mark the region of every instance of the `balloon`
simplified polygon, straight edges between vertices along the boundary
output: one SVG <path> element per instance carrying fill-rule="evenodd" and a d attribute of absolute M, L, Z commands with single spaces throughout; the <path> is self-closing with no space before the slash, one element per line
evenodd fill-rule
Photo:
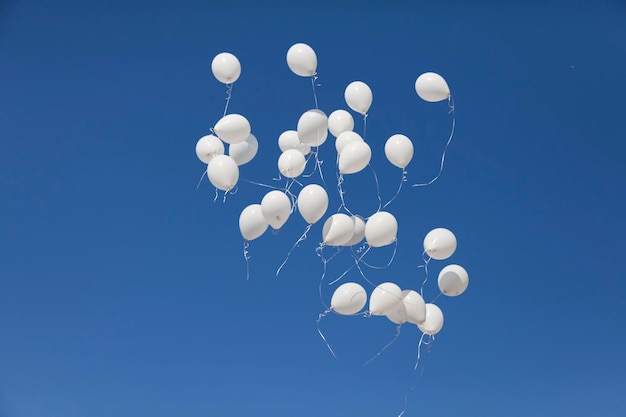
<path fill-rule="evenodd" d="M 222 141 L 217 137 L 213 135 L 205 135 L 199 139 L 196 145 L 196 154 L 199 159 L 206 164 L 210 162 L 213 157 L 224 154 L 224 145 Z"/>
<path fill-rule="evenodd" d="M 363 287 L 357 283 L 352 282 L 348 282 L 341 285 L 335 290 L 331 299 L 331 309 L 339 314 L 346 315 L 350 315 L 355 314 L 361 310 L 365 305 L 367 301 L 367 295 Z"/>
<path fill-rule="evenodd" d="M 444 78 L 437 74 L 432 72 L 428 72 L 419 76 L 416 80 L 415 85 L 415 89 L 420 98 L 429 102 L 437 102 L 450 98 L 450 90 Z"/>
<path fill-rule="evenodd" d="M 354 224 L 351 217 L 342 213 L 336 213 L 327 219 L 324 224 L 322 233 L 323 239 L 323 243 L 329 246 L 341 246 L 346 244 L 352 239 L 354 232 Z"/>
<path fill-rule="evenodd" d="M 406 308 L 402 302 L 397 309 L 390 313 L 386 314 L 386 317 L 391 321 L 396 324 L 401 325 L 407 322 L 406 312 Z"/>
<path fill-rule="evenodd" d="M 251 241 L 259 237 L 267 230 L 268 224 L 262 213 L 262 209 L 260 204 L 253 204 L 246 207 L 241 213 L 239 219 L 239 226 L 241 234 L 246 241 Z"/>
<path fill-rule="evenodd" d="M 293 178 L 297 177 L 302 174 L 304 170 L 306 165 L 306 161 L 303 154 L 299 151 L 295 149 L 289 149 L 282 153 L 278 160 L 278 168 L 282 175 L 289 178 Z"/>
<path fill-rule="evenodd" d="M 369 164 L 371 157 L 371 148 L 363 141 L 353 140 L 344 146 L 339 156 L 338 166 L 339 170 L 342 174 L 351 174 L 359 172 Z"/>
<path fill-rule="evenodd" d="M 392 164 L 399 168 L 404 169 L 410 162 L 414 153 L 414 148 L 410 139 L 404 135 L 400 134 L 395 134 L 388 139 L 385 144 L 384 151 L 387 158 Z"/>
<path fill-rule="evenodd" d="M 215 56 L 211 66 L 213 74 L 217 80 L 225 84 L 230 84 L 235 82 L 239 77 L 241 73 L 241 66 L 239 60 L 231 53 L 224 52 Z"/>
<path fill-rule="evenodd" d="M 315 146 L 319 146 L 326 141 L 328 134 L 328 119 L 325 113 L 317 109 L 312 109 L 303 113 L 299 119 L 297 126 L 297 133 L 301 143 L 306 145 Z"/>
<path fill-rule="evenodd" d="M 303 188 L 298 195 L 297 204 L 298 209 L 301 215 L 308 224 L 314 224 L 324 215 L 328 207 L 329 201 L 328 195 L 324 188 L 316 184 L 310 184 Z"/>
<path fill-rule="evenodd" d="M 238 181 L 239 175 L 239 170 L 237 164 L 230 156 L 224 155 L 216 155 L 209 163 L 207 169 L 207 175 L 211 183 L 217 188 L 221 190 L 228 191 L 234 187 Z"/>
<path fill-rule="evenodd" d="M 396 240 L 398 225 L 394 216 L 391 213 L 380 211 L 370 217 L 365 224 L 365 238 L 370 247 L 380 247 L 388 245 L 392 243 Z"/>
<path fill-rule="evenodd" d="M 363 115 L 367 114 L 373 99 L 372 92 L 368 85 L 360 81 L 354 81 L 347 86 L 344 93 L 345 101 L 351 109 Z"/>
<path fill-rule="evenodd" d="M 354 233 L 352 238 L 349 242 L 344 245 L 346 246 L 351 246 L 355 245 L 359 243 L 364 239 L 365 233 L 365 222 L 362 217 L 356 215 L 352 216 L 354 224 Z"/>
<path fill-rule="evenodd" d="M 426 319 L 426 305 L 421 295 L 413 290 L 403 290 L 402 293 L 403 305 L 405 309 L 406 317 L 406 321 L 415 324 L 422 324 Z"/>
<path fill-rule="evenodd" d="M 333 136 L 338 137 L 342 133 L 346 131 L 352 131 L 354 128 L 354 120 L 351 114 L 345 110 L 336 110 L 329 115 L 328 122 L 328 127 L 330 131 Z"/>
<path fill-rule="evenodd" d="M 256 138 L 253 134 L 250 134 L 246 140 L 242 142 L 229 145 L 229 156 L 231 156 L 239 166 L 247 163 L 251 161 L 257 153 L 258 149 L 258 142 Z"/>
<path fill-rule="evenodd" d="M 244 116 L 237 114 L 228 114 L 220 119 L 216 124 L 213 129 L 219 138 L 225 142 L 231 144 L 241 143 L 247 139 L 251 132 L 250 124 Z"/>
<path fill-rule="evenodd" d="M 278 144 L 281 151 L 285 151 L 289 149 L 296 149 L 300 151 L 304 155 L 309 154 L 311 150 L 310 146 L 302 144 L 298 138 L 297 131 L 293 130 L 287 130 L 280 135 L 278 140 Z"/>
<path fill-rule="evenodd" d="M 457 245 L 456 237 L 454 235 L 450 230 L 443 228 L 437 228 L 432 230 L 425 236 L 423 244 L 426 253 L 432 258 L 438 260 L 443 260 L 448 258 L 455 252 Z"/>
<path fill-rule="evenodd" d="M 467 271 L 462 267 L 454 263 L 443 268 L 438 275 L 438 285 L 440 290 L 444 295 L 451 296 L 457 296 L 463 293 L 468 288 L 469 279 Z"/>
<path fill-rule="evenodd" d="M 359 141 L 363 142 L 363 138 L 357 133 L 353 131 L 344 131 L 336 137 L 335 145 L 337 152 L 341 153 L 343 149 L 349 143 L 353 141 Z"/>
<path fill-rule="evenodd" d="M 297 75 L 305 77 L 313 76 L 316 72 L 317 62 L 317 57 L 313 49 L 309 45 L 302 43 L 298 43 L 291 46 L 288 51 L 286 57 L 289 68 Z"/>
<path fill-rule="evenodd" d="M 377 286 L 372 293 L 370 297 L 369 308 L 371 314 L 380 316 L 389 314 L 397 310 L 402 302 L 402 296 L 400 287 L 393 283 L 389 282 L 385 282 Z"/>
<path fill-rule="evenodd" d="M 265 219 L 273 229 L 280 229 L 285 224 L 291 213 L 291 200 L 283 191 L 274 190 L 267 193 L 263 198 L 261 204 L 262 213 Z"/>
<path fill-rule="evenodd" d="M 433 335 L 437 333 L 442 329 L 444 322 L 444 317 L 442 312 L 440 308 L 434 304 L 428 303 L 426 306 L 426 318 L 423 324 L 417 324 L 418 328 L 424 333 L 428 334 Z"/>

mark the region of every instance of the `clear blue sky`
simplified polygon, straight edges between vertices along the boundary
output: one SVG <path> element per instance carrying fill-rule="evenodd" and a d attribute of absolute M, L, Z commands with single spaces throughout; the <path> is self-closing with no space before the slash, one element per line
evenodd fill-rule
<path fill-rule="evenodd" d="M 620 1 L 444 2 L 226 2 L 12 1 L 0 4 L 0 417 L 158 417 L 397 416 L 417 375 L 413 370 L 420 332 L 406 324 L 398 340 L 373 363 L 362 365 L 393 337 L 395 326 L 384 318 L 326 316 L 321 326 L 340 359 L 333 359 L 316 331 L 315 320 L 323 308 L 317 292 L 322 266 L 314 250 L 321 239 L 321 223 L 315 226 L 277 279 L 274 272 L 306 225 L 296 214 L 278 234 L 267 233 L 250 245 L 250 277 L 247 281 L 237 217 L 246 205 L 259 202 L 266 190 L 242 183 L 237 194 L 213 203 L 214 191 L 207 181 L 195 188 L 205 166 L 195 157 L 194 144 L 222 116 L 226 88 L 211 76 L 211 59 L 219 52 L 230 51 L 242 61 L 242 77 L 235 83 L 230 110 L 247 116 L 261 145 L 256 159 L 240 168 L 242 178 L 268 183 L 276 176 L 277 138 L 282 131 L 295 128 L 299 114 L 314 106 L 309 80 L 293 75 L 285 63 L 286 50 L 295 42 L 306 42 L 318 52 L 319 107 L 328 113 L 344 107 L 343 88 L 354 79 L 368 82 L 374 94 L 366 135 L 385 196 L 398 185 L 400 171 L 383 160 L 383 144 L 392 133 L 404 133 L 415 142 L 416 153 L 408 171 L 409 183 L 427 180 L 435 173 L 451 124 L 445 103 L 428 104 L 417 98 L 412 84 L 421 72 L 436 71 L 447 79 L 456 103 L 457 128 L 441 179 L 426 189 L 406 187 L 390 208 L 399 221 L 397 258 L 389 269 L 370 272 L 372 281 L 394 281 L 407 288 L 421 285 L 420 255 L 423 236 L 434 227 L 447 227 L 456 233 L 460 246 L 450 261 L 464 266 L 470 274 L 470 289 L 460 297 L 438 299 L 447 321 L 434 342 L 423 374 L 410 398 L 405 416 L 623 416 L 626 411 L 625 260 L 625 182 L 626 6 Z M 344 183 L 350 205 L 370 215 L 376 204 L 371 178 L 364 174 Z M 332 172 L 332 140 L 323 147 L 324 168 Z M 432 275 L 447 263 L 432 261 Z M 333 287 L 324 287 L 323 297 L 328 301 Z M 333 181 L 331 210 L 337 207 Z M 425 293 L 436 296 L 433 280 Z M 330 269 L 342 270 L 340 256 Z"/>

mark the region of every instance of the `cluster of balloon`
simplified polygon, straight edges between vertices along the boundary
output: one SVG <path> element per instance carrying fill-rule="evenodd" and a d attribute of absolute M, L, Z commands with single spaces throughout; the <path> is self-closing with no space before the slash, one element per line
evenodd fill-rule
<path fill-rule="evenodd" d="M 276 163 L 279 174 L 291 180 L 284 188 L 273 187 L 260 201 L 244 208 L 239 217 L 239 228 L 246 245 L 264 234 L 268 228 L 279 230 L 296 210 L 308 225 L 306 230 L 298 242 L 304 238 L 309 229 L 326 215 L 329 204 L 329 196 L 324 186 L 313 182 L 304 184 L 312 176 L 302 177 L 308 161 L 315 155 L 321 181 L 325 184 L 316 152 L 327 140 L 329 132 L 335 139 L 337 179 L 340 186 L 342 176 L 360 172 L 370 164 L 372 149 L 362 136 L 354 130 L 354 119 L 349 111 L 342 109 L 335 110 L 328 116 L 318 108 L 315 87 L 317 55 L 309 45 L 298 43 L 289 48 L 286 58 L 289 69 L 298 76 L 311 78 L 316 108 L 304 111 L 298 120 L 296 130 L 285 130 L 278 138 L 278 146 L 281 152 Z M 224 52 L 214 57 L 211 67 L 215 78 L 229 88 L 224 114 L 211 129 L 211 134 L 201 137 L 196 144 L 196 156 L 207 165 L 206 174 L 213 187 L 228 193 L 235 188 L 239 180 L 239 167 L 251 161 L 257 153 L 259 144 L 247 119 L 241 114 L 227 113 L 233 85 L 241 74 L 241 64 L 234 55 Z M 443 328 L 443 311 L 432 302 L 425 302 L 423 290 L 403 289 L 394 282 L 384 282 L 378 285 L 368 294 L 361 284 L 354 282 L 344 282 L 335 289 L 326 312 L 320 315 L 319 319 L 331 312 L 342 315 L 384 316 L 397 325 L 408 323 L 416 325 L 423 334 L 433 336 Z M 323 223 L 321 246 L 352 247 L 364 241 L 365 253 L 371 249 L 397 244 L 398 223 L 393 214 L 384 210 L 390 201 L 368 217 L 353 214 L 343 204 L 337 212 L 329 215 Z M 456 251 L 457 243 L 454 233 L 442 227 L 429 232 L 424 239 L 424 265 L 428 279 L 427 265 L 431 259 L 446 260 Z M 451 101 L 450 90 L 445 80 L 437 73 L 427 72 L 415 79 L 415 90 L 418 96 L 428 102 Z M 404 134 L 392 134 L 384 144 L 384 154 L 392 165 L 405 171 L 413 157 L 414 149 L 412 141 Z M 450 263 L 439 272 L 438 285 L 441 294 L 452 297 L 462 294 L 468 286 L 468 275 L 464 267 Z M 373 100 L 372 89 L 363 81 L 353 81 L 344 89 L 345 104 L 353 111 L 363 116 L 364 123 Z M 295 184 L 302 187 L 296 195 L 292 189 Z M 363 312 L 369 298 L 368 310 Z M 340 196 L 343 202 L 342 191 L 338 186 Z M 355 259 L 357 266 L 362 256 Z"/>

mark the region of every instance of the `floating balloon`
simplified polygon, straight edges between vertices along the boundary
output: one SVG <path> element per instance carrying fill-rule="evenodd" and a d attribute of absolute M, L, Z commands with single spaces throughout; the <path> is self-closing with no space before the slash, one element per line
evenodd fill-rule
<path fill-rule="evenodd" d="M 329 201 L 328 195 L 324 188 L 316 184 L 310 184 L 303 188 L 298 195 L 297 202 L 298 210 L 305 221 L 309 224 L 313 224 L 320 220 L 324 215 L 328 207 Z"/>
<path fill-rule="evenodd" d="M 315 52 L 309 45 L 302 43 L 298 43 L 291 46 L 288 51 L 286 57 L 289 68 L 297 75 L 305 77 L 313 76 L 316 72 L 317 62 L 317 57 Z"/>
<path fill-rule="evenodd" d="M 303 113 L 299 119 L 297 126 L 297 134 L 300 141 L 303 144 L 311 146 L 320 146 L 326 141 L 328 134 L 328 119 L 325 113 L 317 109 L 312 109 Z"/>
<path fill-rule="evenodd" d="M 322 235 L 324 244 L 330 246 L 343 246 L 351 240 L 354 234 L 354 223 L 351 217 L 342 213 L 336 213 L 327 219 L 323 227 Z"/>
<path fill-rule="evenodd" d="M 457 296 L 463 293 L 468 288 L 469 279 L 467 271 L 462 267 L 454 263 L 443 268 L 438 275 L 438 287 L 443 294 L 449 296 Z"/>
<path fill-rule="evenodd" d="M 282 153 L 278 160 L 278 166 L 280 173 L 286 177 L 291 178 L 295 178 L 302 174 L 304 170 L 306 165 L 306 161 L 303 154 L 299 151 L 295 149 L 289 149 Z"/>
<path fill-rule="evenodd" d="M 224 145 L 222 141 L 217 137 L 213 135 L 205 135 L 199 139 L 196 145 L 196 154 L 199 159 L 207 165 L 215 156 L 224 154 Z"/>
<path fill-rule="evenodd" d="M 394 216 L 391 213 L 380 211 L 370 217 L 365 224 L 365 238 L 370 247 L 380 247 L 388 245 L 392 243 L 396 240 L 398 225 Z"/>
<path fill-rule="evenodd" d="M 262 208 L 260 204 L 253 204 L 246 207 L 241 213 L 239 219 L 239 226 L 241 234 L 246 241 L 251 241 L 261 236 L 268 228 L 268 224 L 262 213 Z"/>
<path fill-rule="evenodd" d="M 207 169 L 207 175 L 211 183 L 217 188 L 221 190 L 228 191 L 232 189 L 237 184 L 239 177 L 239 170 L 237 164 L 230 156 L 224 155 L 216 155 L 209 163 Z"/>
<path fill-rule="evenodd" d="M 308 155 L 311 151 L 311 147 L 307 145 L 302 144 L 298 138 L 297 131 L 293 130 L 287 130 L 280 135 L 278 140 L 278 144 L 281 151 L 285 151 L 289 149 L 296 149 L 304 155 Z"/>
<path fill-rule="evenodd" d="M 344 146 L 339 156 L 338 166 L 339 170 L 342 174 L 351 174 L 359 172 L 369 164 L 371 157 L 371 149 L 367 143 L 363 141 L 353 140 Z"/>
<path fill-rule="evenodd" d="M 396 324 L 401 325 L 407 322 L 406 309 L 403 303 L 400 303 L 399 307 L 394 311 L 385 315 L 391 321 Z"/>
<path fill-rule="evenodd" d="M 428 102 L 436 102 L 448 99 L 450 96 L 450 90 L 444 78 L 437 74 L 432 72 L 428 72 L 419 76 L 416 80 L 415 85 L 415 89 L 419 97 Z"/>
<path fill-rule="evenodd" d="M 336 150 L 340 154 L 344 147 L 349 143 L 353 141 L 359 141 L 363 142 L 363 138 L 357 133 L 353 131 L 345 131 L 337 136 L 335 143 Z"/>
<path fill-rule="evenodd" d="M 365 305 L 367 301 L 367 295 L 363 287 L 357 283 L 352 282 L 348 282 L 341 285 L 335 290 L 331 299 L 331 309 L 339 314 L 346 315 L 350 315 L 355 314 L 361 310 Z"/>
<path fill-rule="evenodd" d="M 231 156 L 239 166 L 245 164 L 249 162 L 256 156 L 258 149 L 258 142 L 256 137 L 252 134 L 250 134 L 245 141 L 229 145 L 229 156 Z"/>
<path fill-rule="evenodd" d="M 225 84 L 232 84 L 238 79 L 241 73 L 241 66 L 239 60 L 231 53 L 224 52 L 215 56 L 211 66 L 213 74 L 217 80 Z"/>
<path fill-rule="evenodd" d="M 386 282 L 377 286 L 372 293 L 370 297 L 369 310 L 371 314 L 380 316 L 389 314 L 397 310 L 402 302 L 402 290 L 394 283 Z"/>
<path fill-rule="evenodd" d="M 228 114 L 220 119 L 214 127 L 213 129 L 219 138 L 225 142 L 231 144 L 241 143 L 247 139 L 251 132 L 250 124 L 244 116 L 237 114 Z"/>
<path fill-rule="evenodd" d="M 363 218 L 357 215 L 353 215 L 352 217 L 354 224 L 354 233 L 352 238 L 349 242 L 344 245 L 347 246 L 353 246 L 359 243 L 364 239 L 365 235 L 365 226 L 366 224 Z"/>
<path fill-rule="evenodd" d="M 345 110 L 337 110 L 332 112 L 328 118 L 328 128 L 333 136 L 338 137 L 342 133 L 346 131 L 352 131 L 354 128 L 354 120 L 351 114 Z"/>
<path fill-rule="evenodd" d="M 403 305 L 405 309 L 406 321 L 407 321 L 413 324 L 422 324 L 426 319 L 426 305 L 421 295 L 413 290 L 403 290 L 402 293 Z"/>
<path fill-rule="evenodd" d="M 437 228 L 432 230 L 425 236 L 423 244 L 425 252 L 432 258 L 438 260 L 443 260 L 448 258 L 455 252 L 457 245 L 456 237 L 454 235 L 450 230 L 443 228 Z"/>
<path fill-rule="evenodd" d="M 372 92 L 368 85 L 360 81 L 354 81 L 347 86 L 344 93 L 344 97 L 347 104 L 351 109 L 363 115 L 367 114 L 373 99 Z"/>
<path fill-rule="evenodd" d="M 280 229 L 285 224 L 291 213 L 291 200 L 284 192 L 277 190 L 272 190 L 266 194 L 262 200 L 261 205 L 262 213 L 265 219 L 273 229 Z"/>
<path fill-rule="evenodd" d="M 442 329 L 444 322 L 444 317 L 442 312 L 440 308 L 434 304 L 428 303 L 426 306 L 426 318 L 423 324 L 417 324 L 418 328 L 425 334 L 433 335 L 437 333 Z"/>
<path fill-rule="evenodd" d="M 414 148 L 412 142 L 407 136 L 400 134 L 395 134 L 388 139 L 385 144 L 384 151 L 387 158 L 392 164 L 399 168 L 404 169 L 411 162 L 414 152 Z"/>

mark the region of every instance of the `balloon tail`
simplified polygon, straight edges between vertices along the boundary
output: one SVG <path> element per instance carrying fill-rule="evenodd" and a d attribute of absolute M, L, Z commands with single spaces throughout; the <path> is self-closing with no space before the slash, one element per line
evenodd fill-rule
<path fill-rule="evenodd" d="M 244 241 L 243 254 L 246 264 L 246 280 L 249 280 L 250 274 L 249 261 L 251 257 L 248 250 L 250 243 L 250 242 L 246 240 Z"/>
<path fill-rule="evenodd" d="M 420 362 L 421 354 L 421 349 L 422 345 L 426 345 L 427 347 L 426 356 L 430 355 L 431 346 L 435 339 L 434 335 L 428 335 L 425 333 L 423 333 L 418 344 L 417 359 L 414 369 L 417 370 L 418 367 Z M 424 341 L 424 336 L 428 336 L 428 341 Z M 422 371 L 419 376 L 418 379 L 420 378 L 423 372 L 424 367 L 422 367 Z"/>
<path fill-rule="evenodd" d="M 227 90 L 226 95 L 227 93 L 226 100 L 225 108 L 224 110 L 223 117 L 226 116 L 230 100 L 231 100 L 232 95 L 233 83 L 229 83 L 228 85 L 227 83 Z"/>
<path fill-rule="evenodd" d="M 456 119 L 455 115 L 454 102 L 451 95 L 448 100 L 448 104 L 450 109 L 449 114 L 452 114 L 452 126 L 451 130 L 450 135 L 447 141 L 442 154 L 439 171 L 437 175 L 427 183 L 420 183 L 411 185 L 414 187 L 431 185 L 433 183 L 441 176 L 443 170 L 445 159 L 446 154 L 449 146 L 453 138 L 455 129 Z"/>
<path fill-rule="evenodd" d="M 378 207 L 377 212 L 381 210 L 382 201 L 380 191 L 380 186 L 377 174 L 373 167 L 369 164 L 368 164 L 373 174 L 375 182 L 378 202 Z"/>
<path fill-rule="evenodd" d="M 318 78 L 317 75 L 316 71 L 311 77 L 311 82 L 313 93 L 314 100 L 316 109 L 319 109 L 318 105 L 318 101 L 316 93 L 316 82 Z"/>
<path fill-rule="evenodd" d="M 321 319 L 327 315 L 333 309 L 327 308 L 324 312 L 324 313 L 319 314 L 318 318 L 316 321 L 317 325 L 317 329 L 320 336 L 325 343 L 330 352 L 335 359 L 337 359 L 337 357 L 331 346 L 324 335 L 320 328 L 320 323 Z"/>
<path fill-rule="evenodd" d="M 399 195 L 403 185 L 403 183 L 407 181 L 407 172 L 405 167 L 402 171 L 402 175 L 401 180 L 395 195 L 381 208 L 384 209 L 394 201 Z"/>
<path fill-rule="evenodd" d="M 367 361 L 364 365 L 365 366 L 366 366 L 370 363 L 376 359 L 390 346 L 399 338 L 401 330 L 401 324 L 397 324 L 396 331 L 392 340 L 385 345 L 378 353 Z"/>
<path fill-rule="evenodd" d="M 197 185 L 196 190 L 198 190 L 201 183 L 204 178 L 207 174 L 207 171 L 205 170 L 202 175 Z"/>
<path fill-rule="evenodd" d="M 306 228 L 303 233 L 300 237 L 294 244 L 283 262 L 279 267 L 276 272 L 276 277 L 278 277 L 283 267 L 285 266 L 289 259 L 292 253 L 299 244 L 307 238 L 307 234 L 310 230 L 313 224 L 309 224 Z"/>
<path fill-rule="evenodd" d="M 366 137 L 367 124 L 367 120 L 368 114 L 366 113 L 364 114 L 363 115 L 363 137 L 364 141 Z"/>
<path fill-rule="evenodd" d="M 423 299 L 424 295 L 424 287 L 427 282 L 429 278 L 428 264 L 432 258 L 426 255 L 426 251 L 424 251 L 422 255 L 424 262 L 424 264 L 418 266 L 418 268 L 424 268 L 425 276 L 425 277 L 422 283 L 420 292 Z"/>
<path fill-rule="evenodd" d="M 218 200 L 219 194 L 218 190 L 219 189 L 215 188 L 215 196 L 213 201 L 214 203 Z"/>

